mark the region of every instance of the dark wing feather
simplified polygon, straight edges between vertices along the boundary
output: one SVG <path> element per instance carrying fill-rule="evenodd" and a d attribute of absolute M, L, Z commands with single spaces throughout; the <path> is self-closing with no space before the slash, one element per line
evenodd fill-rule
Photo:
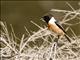
<path fill-rule="evenodd" d="M 59 22 L 55 22 L 58 27 L 62 30 L 63 30 L 64 33 L 66 33 L 62 26 L 57 23 Z"/>
<path fill-rule="evenodd" d="M 55 22 L 58 27 L 63 30 L 64 33 L 66 33 L 62 26 L 58 24 L 60 22 Z M 65 34 L 64 36 L 66 37 L 69 42 L 71 42 L 70 38 Z"/>

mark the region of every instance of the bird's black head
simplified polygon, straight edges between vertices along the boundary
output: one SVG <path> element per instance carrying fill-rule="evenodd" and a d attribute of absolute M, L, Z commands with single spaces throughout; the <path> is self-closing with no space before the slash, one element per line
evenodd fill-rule
<path fill-rule="evenodd" d="M 43 19 L 44 20 L 48 23 L 51 18 L 51 17 L 47 15 L 42 17 Z"/>

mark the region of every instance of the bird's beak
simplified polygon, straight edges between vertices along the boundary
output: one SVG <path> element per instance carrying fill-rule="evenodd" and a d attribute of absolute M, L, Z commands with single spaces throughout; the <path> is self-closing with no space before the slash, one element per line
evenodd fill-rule
<path fill-rule="evenodd" d="M 46 22 L 42 19 L 44 18 L 39 19 L 44 22 Z"/>

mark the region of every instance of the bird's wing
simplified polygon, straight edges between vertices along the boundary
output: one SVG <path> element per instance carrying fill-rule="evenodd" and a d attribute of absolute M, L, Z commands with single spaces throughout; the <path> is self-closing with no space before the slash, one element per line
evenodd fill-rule
<path fill-rule="evenodd" d="M 63 30 L 64 33 L 66 33 L 64 29 L 59 23 L 60 22 L 55 22 L 58 27 L 62 30 Z"/>

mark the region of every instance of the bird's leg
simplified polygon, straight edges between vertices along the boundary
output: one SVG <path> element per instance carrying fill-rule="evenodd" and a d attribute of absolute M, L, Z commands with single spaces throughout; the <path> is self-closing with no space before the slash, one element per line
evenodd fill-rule
<path fill-rule="evenodd" d="M 60 35 L 58 35 L 58 40 L 60 37 Z"/>
<path fill-rule="evenodd" d="M 58 45 L 58 40 L 60 39 L 60 35 L 57 36 L 59 37 L 55 39 L 54 42 L 56 42 Z"/>

